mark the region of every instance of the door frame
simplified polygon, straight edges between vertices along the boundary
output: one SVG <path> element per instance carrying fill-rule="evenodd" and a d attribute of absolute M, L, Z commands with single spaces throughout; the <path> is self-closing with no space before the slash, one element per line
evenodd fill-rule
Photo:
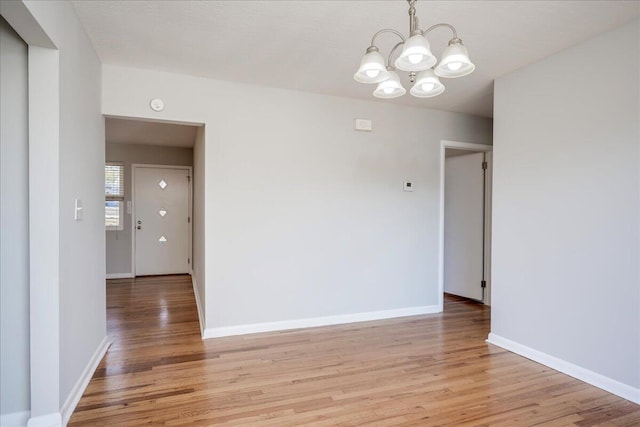
<path fill-rule="evenodd" d="M 131 201 L 132 205 L 131 218 L 131 268 L 133 277 L 136 277 L 136 234 L 135 230 L 136 222 L 135 220 L 136 216 L 135 178 L 136 168 L 148 168 L 163 169 L 184 170 L 188 171 L 190 179 L 188 184 L 188 214 L 189 218 L 187 230 L 188 252 L 189 263 L 188 264 L 188 274 L 192 274 L 193 257 L 192 253 L 193 247 L 192 237 L 193 229 L 193 166 L 168 165 L 146 164 L 135 163 L 131 165 Z"/>
<path fill-rule="evenodd" d="M 440 198 L 439 221 L 438 281 L 438 301 L 439 311 L 443 311 L 444 307 L 444 228 L 445 206 L 445 151 L 447 148 L 467 151 L 472 152 L 483 152 L 485 153 L 493 151 L 493 145 L 478 144 L 458 141 L 441 140 L 440 161 Z M 485 304 L 489 306 L 490 300 L 491 278 L 491 219 L 492 167 L 492 159 L 490 159 L 488 169 L 489 173 L 486 182 L 485 203 L 485 257 L 484 261 L 485 271 L 485 279 L 487 283 Z"/>

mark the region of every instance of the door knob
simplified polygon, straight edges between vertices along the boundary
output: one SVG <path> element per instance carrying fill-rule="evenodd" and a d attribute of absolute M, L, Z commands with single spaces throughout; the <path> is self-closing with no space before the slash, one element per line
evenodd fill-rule
<path fill-rule="evenodd" d="M 137 230 L 141 230 L 141 226 L 139 225 L 135 228 L 137 228 Z"/>

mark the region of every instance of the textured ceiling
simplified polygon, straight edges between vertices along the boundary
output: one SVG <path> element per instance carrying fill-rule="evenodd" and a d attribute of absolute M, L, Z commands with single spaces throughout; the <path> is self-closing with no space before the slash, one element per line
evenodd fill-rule
<path fill-rule="evenodd" d="M 101 59 L 105 63 L 175 72 L 232 81 L 371 100 L 374 86 L 356 83 L 352 77 L 373 33 L 382 28 L 394 28 L 406 35 L 408 31 L 407 3 L 403 0 L 383 1 L 139 1 L 74 1 L 73 4 Z M 493 82 L 495 78 L 632 20 L 640 17 L 640 1 L 564 1 L 417 1 L 417 14 L 423 29 L 435 23 L 447 22 L 455 26 L 477 68 L 469 77 L 442 80 L 447 88 L 444 94 L 431 99 L 417 99 L 407 94 L 399 99 L 379 101 L 468 113 L 491 117 L 493 104 Z M 448 30 L 438 29 L 429 35 L 434 54 L 439 57 L 450 36 Z M 397 42 L 394 36 L 386 35 L 378 43 L 384 53 Z M 593 60 L 606 61 L 606 52 L 596 52 Z"/>
<path fill-rule="evenodd" d="M 106 143 L 154 145 L 181 147 L 194 147 L 197 126 L 145 121 L 113 118 L 107 116 L 105 123 Z"/>

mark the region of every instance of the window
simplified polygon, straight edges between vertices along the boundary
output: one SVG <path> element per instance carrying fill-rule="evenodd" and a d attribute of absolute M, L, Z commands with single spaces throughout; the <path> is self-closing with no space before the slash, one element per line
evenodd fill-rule
<path fill-rule="evenodd" d="M 124 164 L 120 162 L 109 162 L 105 164 L 105 224 L 106 230 L 123 230 L 124 222 L 123 210 L 124 200 Z"/>

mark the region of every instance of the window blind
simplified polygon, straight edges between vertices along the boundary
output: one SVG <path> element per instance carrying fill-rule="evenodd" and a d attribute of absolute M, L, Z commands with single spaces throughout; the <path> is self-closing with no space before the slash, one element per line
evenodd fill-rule
<path fill-rule="evenodd" d="M 107 162 L 105 165 L 105 199 L 108 201 L 124 201 L 124 164 L 121 162 Z"/>

